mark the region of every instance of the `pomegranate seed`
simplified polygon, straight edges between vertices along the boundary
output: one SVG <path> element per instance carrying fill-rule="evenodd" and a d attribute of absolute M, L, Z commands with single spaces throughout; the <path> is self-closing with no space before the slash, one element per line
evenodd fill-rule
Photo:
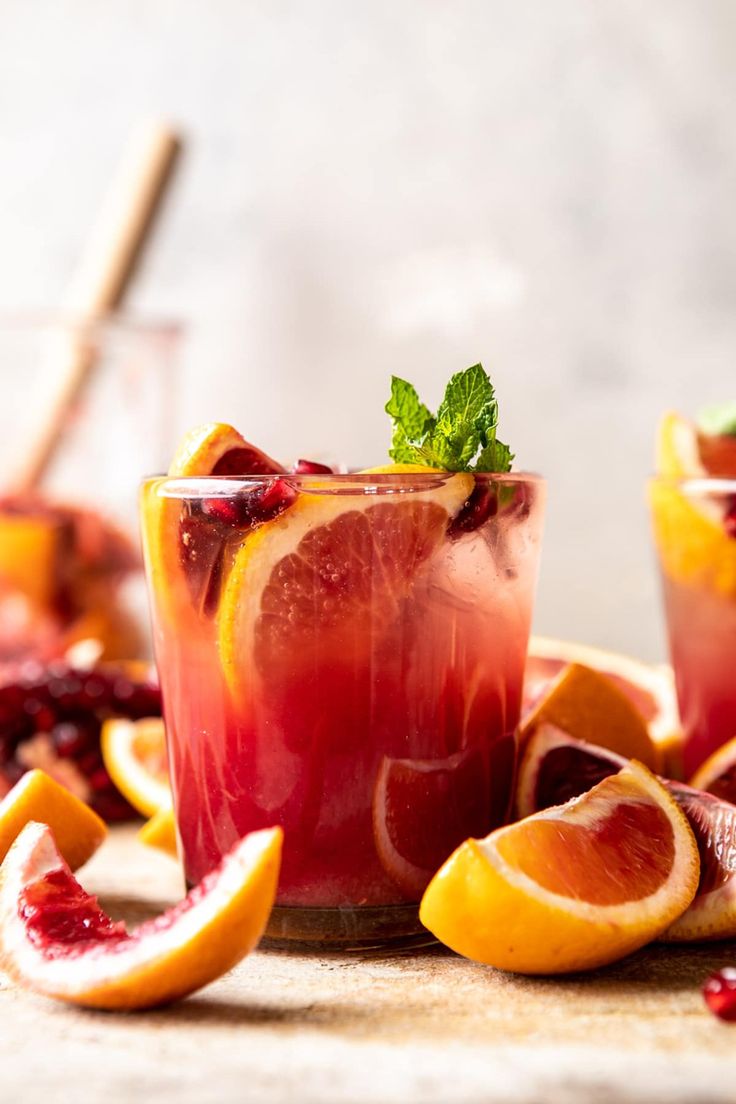
<path fill-rule="evenodd" d="M 726 514 L 724 520 L 724 526 L 726 533 L 729 538 L 736 539 L 736 496 L 732 496 L 728 499 Z"/>
<path fill-rule="evenodd" d="M 42 734 L 46 734 L 44 748 L 52 769 L 54 759 L 73 765 L 91 787 L 106 795 L 93 805 L 99 813 L 111 819 L 124 819 L 133 815 L 132 810 L 115 789 L 103 767 L 100 749 L 100 731 L 103 720 L 110 716 L 120 715 L 136 719 L 142 716 L 161 716 L 160 689 L 151 681 L 138 682 L 114 669 L 76 670 L 60 660 L 45 668 L 36 663 L 24 665 L 16 681 L 0 688 L 0 793 L 20 779 L 30 764 L 29 749 L 37 747 Z"/>
<path fill-rule="evenodd" d="M 329 466 L 321 463 L 303 459 L 299 459 L 292 469 L 294 474 L 334 474 L 333 469 Z"/>
<path fill-rule="evenodd" d="M 229 527 L 243 528 L 251 522 L 252 509 L 249 500 L 250 496 L 243 494 L 225 498 L 210 498 L 202 501 L 202 511 L 207 517 L 212 518 Z"/>
<path fill-rule="evenodd" d="M 51 728 L 51 735 L 56 753 L 61 757 L 74 757 L 87 750 L 95 741 L 95 733 L 88 728 L 77 723 L 69 722 L 62 722 Z"/>
<path fill-rule="evenodd" d="M 736 967 L 726 967 L 711 975 L 706 981 L 703 987 L 703 995 L 706 1003 L 711 1011 L 720 1018 L 726 1021 L 732 1022 L 736 1021 Z"/>
<path fill-rule="evenodd" d="M 448 536 L 453 539 L 476 530 L 498 512 L 498 498 L 495 488 L 489 484 L 477 482 L 470 496 L 458 514 L 450 523 L 448 530 Z"/>

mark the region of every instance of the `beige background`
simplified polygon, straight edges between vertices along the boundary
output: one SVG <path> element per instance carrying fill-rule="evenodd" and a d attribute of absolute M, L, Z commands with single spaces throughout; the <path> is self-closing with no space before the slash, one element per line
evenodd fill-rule
<path fill-rule="evenodd" d="M 136 309 L 184 316 L 191 326 L 182 379 L 181 423 L 214 417 L 232 419 L 273 453 L 333 455 L 359 465 L 381 460 L 388 438 L 383 408 L 390 371 L 408 375 L 435 401 L 449 373 L 481 358 L 491 370 L 501 399 L 503 429 L 524 466 L 541 469 L 550 479 L 550 507 L 537 628 L 656 656 L 663 644 L 643 498 L 656 416 L 670 404 L 689 410 L 736 391 L 733 362 L 736 339 L 736 144 L 733 121 L 736 87 L 736 9 L 730 0 L 454 0 L 209 1 L 0 0 L 0 307 L 56 304 L 131 125 L 140 116 L 160 111 L 186 129 L 190 152 L 133 299 Z"/>

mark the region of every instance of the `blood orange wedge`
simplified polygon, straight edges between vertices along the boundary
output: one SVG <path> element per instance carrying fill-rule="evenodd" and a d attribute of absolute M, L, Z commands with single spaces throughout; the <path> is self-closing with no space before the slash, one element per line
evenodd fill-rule
<path fill-rule="evenodd" d="M 675 745 L 682 739 L 673 673 L 668 664 L 651 665 L 621 654 L 573 642 L 535 636 L 530 639 L 525 675 L 523 712 L 527 712 L 535 705 L 564 667 L 571 663 L 577 663 L 595 670 L 606 676 L 631 702 L 646 722 L 653 742 L 663 750 Z"/>
<path fill-rule="evenodd" d="M 147 846 L 152 847 L 174 858 L 178 857 L 178 847 L 175 818 L 173 808 L 169 806 L 161 809 L 148 820 L 138 832 L 138 839 Z"/>
<path fill-rule="evenodd" d="M 736 937 L 736 805 L 680 783 L 662 780 L 685 814 L 697 842 L 700 858 L 700 879 L 697 893 L 689 907 L 660 938 L 668 942 L 724 939 Z M 520 765 L 517 790 L 517 806 L 521 815 L 525 816 L 572 799 L 626 765 L 626 760 L 603 748 L 574 739 L 552 725 L 541 726 L 529 742 Z"/>
<path fill-rule="evenodd" d="M 728 801 L 736 804 L 736 737 L 719 748 L 707 759 L 701 765 L 690 780 L 690 785 L 697 789 L 704 790 Z"/>
<path fill-rule="evenodd" d="M 58 851 L 49 828 L 44 825 L 30 822 L 17 839 L 0 870 L 0 966 L 20 984 L 42 994 L 77 1005 L 111 1009 L 139 1009 L 163 1004 L 187 995 L 234 967 L 259 942 L 274 900 L 280 860 L 281 830 L 276 828 L 257 832 L 243 838 L 182 902 L 128 934 L 123 923 L 112 921 L 76 881 Z"/>
<path fill-rule="evenodd" d="M 107 833 L 104 821 L 86 804 L 73 795 L 70 791 L 41 770 L 35 769 L 27 772 L 15 785 L 0 803 L 0 861 L 2 861 L 18 835 L 29 821 L 42 821 L 50 827 L 54 833 L 59 851 L 72 870 L 76 869 L 85 863 L 99 847 Z"/>
<path fill-rule="evenodd" d="M 648 484 L 655 540 L 663 570 L 670 579 L 690 585 L 700 586 L 729 598 L 736 598 L 736 544 L 729 532 L 728 497 L 724 492 L 722 504 L 718 505 L 718 495 L 698 493 L 698 480 L 707 477 L 733 477 L 736 473 L 736 440 L 728 435 L 699 433 L 694 424 L 670 411 L 660 422 L 657 439 L 657 473 L 661 478 Z M 690 479 L 691 483 L 683 485 L 681 481 Z"/>
<path fill-rule="evenodd" d="M 633 762 L 580 797 L 496 831 L 482 840 L 468 840 L 448 859 L 426 890 L 419 918 L 441 941 L 465 956 L 506 970 L 531 974 L 565 973 L 605 965 L 635 950 L 661 935 L 686 909 L 696 892 L 699 874 L 698 849 L 692 832 L 676 801 L 644 766 Z"/>
<path fill-rule="evenodd" d="M 456 752 L 445 760 L 417 760 L 384 758 L 376 779 L 373 804 L 373 821 L 376 849 L 384 867 L 409 899 L 418 899 L 443 861 L 470 834 L 486 832 L 489 825 L 489 800 L 482 783 L 485 773 L 479 749 Z"/>
<path fill-rule="evenodd" d="M 546 693 L 524 719 L 520 729 L 520 744 L 522 748 L 541 724 L 553 724 L 579 739 L 597 743 L 627 757 L 636 757 L 651 768 L 659 767 L 659 755 L 642 716 L 627 697 L 603 674 L 581 664 L 573 663 L 564 668 L 549 686 Z"/>
<path fill-rule="evenodd" d="M 104 722 L 101 733 L 101 748 L 104 764 L 113 782 L 134 808 L 144 816 L 152 816 L 160 809 L 170 805 L 172 799 L 168 776 L 165 731 L 163 719 L 158 716 L 134 721 L 123 718 L 113 718 Z"/>
<path fill-rule="evenodd" d="M 145 548 L 150 576 L 157 591 L 159 608 L 163 609 L 171 602 L 176 603 L 178 593 L 183 586 L 186 600 L 178 603 L 177 617 L 183 617 L 191 603 L 190 594 L 195 596 L 200 604 L 206 604 L 211 580 L 217 577 L 224 539 L 234 521 L 227 512 L 227 502 L 222 517 L 217 514 L 218 500 L 212 500 L 217 516 L 205 517 L 184 508 L 180 500 L 165 497 L 166 480 L 154 479 L 145 484 L 142 496 Z M 279 474 L 285 470 L 279 463 L 245 440 L 239 432 L 227 424 L 209 423 L 190 430 L 182 439 L 169 468 L 169 478 L 260 475 Z M 172 533 L 178 533 L 178 540 L 172 540 Z"/>
<path fill-rule="evenodd" d="M 380 492 L 382 475 L 404 476 L 401 487 L 392 479 L 390 494 L 344 495 L 303 491 L 286 512 L 245 535 L 226 580 L 218 613 L 219 651 L 226 678 L 236 699 L 249 701 L 254 679 L 263 676 L 272 682 L 285 671 L 296 679 L 336 665 L 359 670 L 383 633 L 397 618 L 402 605 L 443 543 L 449 521 L 461 509 L 472 491 L 474 477 L 410 465 L 393 465 L 373 474 Z"/>

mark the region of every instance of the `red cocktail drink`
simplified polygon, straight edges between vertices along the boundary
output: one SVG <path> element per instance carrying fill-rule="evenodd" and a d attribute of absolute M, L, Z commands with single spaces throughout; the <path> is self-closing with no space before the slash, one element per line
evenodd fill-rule
<path fill-rule="evenodd" d="M 277 911 L 270 932 L 284 937 L 379 941 L 417 932 L 416 904 L 434 871 L 462 839 L 484 835 L 508 816 L 515 760 L 515 739 L 541 536 L 544 488 L 538 477 L 512 474 L 499 476 L 408 469 L 388 474 L 151 480 L 143 489 L 146 548 L 178 823 L 188 881 L 197 882 L 241 835 L 261 826 L 280 824 L 286 833 Z"/>
<path fill-rule="evenodd" d="M 705 478 L 675 481 L 663 479 L 652 481 L 651 494 L 656 540 L 662 575 L 669 640 L 684 734 L 683 761 L 685 775 L 688 779 L 704 760 L 736 734 L 736 685 L 733 672 L 736 653 L 736 528 L 730 523 L 736 501 L 736 482 L 723 479 Z"/>

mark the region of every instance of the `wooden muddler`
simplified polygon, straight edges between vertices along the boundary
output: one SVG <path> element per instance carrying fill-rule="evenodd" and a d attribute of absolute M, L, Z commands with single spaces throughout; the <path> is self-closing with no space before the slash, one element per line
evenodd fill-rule
<path fill-rule="evenodd" d="M 18 492 L 34 491 L 41 484 L 62 438 L 69 416 L 95 366 L 94 342 L 85 341 L 83 328 L 120 305 L 154 218 L 180 148 L 180 140 L 176 133 L 161 123 L 150 123 L 134 132 L 64 302 L 64 316 L 80 326 L 59 334 L 53 346 L 57 381 L 44 420 L 13 487 Z"/>

